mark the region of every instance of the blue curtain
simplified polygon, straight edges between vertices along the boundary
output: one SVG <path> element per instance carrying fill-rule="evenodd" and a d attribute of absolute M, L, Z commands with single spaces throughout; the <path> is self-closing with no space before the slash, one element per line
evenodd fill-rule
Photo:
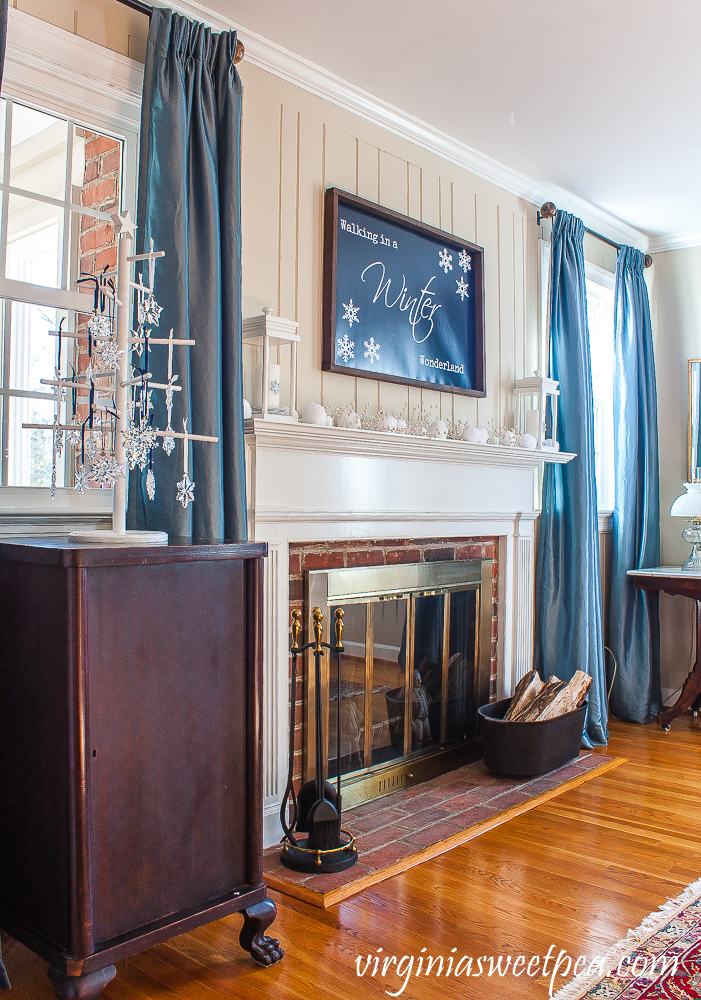
<path fill-rule="evenodd" d="M 174 349 L 174 366 L 182 391 L 174 395 L 173 428 L 181 432 L 183 417 L 187 417 L 189 432 L 217 436 L 220 443 L 190 443 L 191 477 L 195 484 L 195 502 L 185 510 L 176 499 L 176 484 L 183 476 L 183 449 L 180 440 L 170 458 L 159 448 L 153 451 L 156 495 L 151 502 L 145 492 L 145 473 L 133 472 L 130 478 L 129 527 L 164 530 L 173 536 L 246 540 L 245 462 L 243 428 L 240 237 L 240 181 L 241 81 L 235 66 L 236 32 L 217 33 L 158 6 L 153 11 L 148 38 L 143 93 L 138 212 L 138 251 L 148 248 L 150 237 L 166 256 L 156 264 L 155 297 L 163 308 L 157 333 L 165 337 L 172 326 L 175 337 L 196 339 L 195 346 Z M 166 382 L 167 348 L 153 347 L 147 364 L 155 382 Z M 167 421 L 163 391 L 153 392 L 154 425 L 165 429 Z"/>
<path fill-rule="evenodd" d="M 627 721 L 645 723 L 652 721 L 662 709 L 660 674 L 659 596 L 634 589 L 626 571 L 659 565 L 660 551 L 659 528 L 659 480 L 656 381 L 648 294 L 643 274 L 644 254 L 624 245 L 619 251 L 616 278 L 615 311 L 614 412 L 615 493 L 608 642 L 618 664 L 610 704 L 612 715 Z"/>
<path fill-rule="evenodd" d="M 603 653 L 602 614 L 593 433 L 593 407 L 583 251 L 584 226 L 580 219 L 558 210 L 554 220 L 551 239 L 550 373 L 560 384 L 557 437 L 562 451 L 576 453 L 577 457 L 565 465 L 545 463 L 536 571 L 535 665 L 545 679 L 552 674 L 568 681 L 579 668 L 593 677 L 583 738 L 585 748 L 608 742 L 606 683 Z"/>

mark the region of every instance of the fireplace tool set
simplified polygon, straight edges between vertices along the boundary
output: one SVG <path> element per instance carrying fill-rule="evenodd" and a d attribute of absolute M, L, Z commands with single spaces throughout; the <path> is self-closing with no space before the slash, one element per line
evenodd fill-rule
<path fill-rule="evenodd" d="M 314 607 L 312 613 L 315 640 L 300 647 L 301 613 L 298 609 L 292 612 L 292 696 L 290 700 L 290 736 L 288 780 L 280 810 L 280 818 L 284 832 L 281 862 L 290 869 L 312 873 L 338 872 L 350 867 L 357 861 L 357 852 L 353 836 L 341 827 L 342 802 L 341 789 L 341 654 L 344 650 L 342 642 L 344 610 L 338 607 L 335 612 L 335 646 L 322 641 L 323 615 L 319 607 Z M 315 661 L 315 779 L 305 783 L 296 796 L 293 781 L 295 710 L 298 654 L 311 650 Z M 325 648 L 336 657 L 338 686 L 337 695 L 337 771 L 335 788 L 324 776 L 325 757 L 323 740 L 321 680 L 321 661 Z M 291 815 L 288 825 L 288 809 L 291 804 Z"/>

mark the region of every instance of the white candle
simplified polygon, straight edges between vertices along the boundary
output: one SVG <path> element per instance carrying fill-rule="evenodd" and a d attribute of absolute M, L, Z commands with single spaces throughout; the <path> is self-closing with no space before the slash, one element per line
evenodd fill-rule
<path fill-rule="evenodd" d="M 541 411 L 538 409 L 531 409 L 526 412 L 526 433 L 530 434 L 535 438 L 537 442 L 540 442 L 540 433 L 539 435 L 541 416 Z"/>
<path fill-rule="evenodd" d="M 281 368 L 279 364 L 274 364 L 270 363 L 268 366 L 267 389 L 267 409 L 277 409 L 280 405 L 280 394 Z M 254 369 L 253 384 L 253 406 L 255 409 L 262 410 L 262 396 L 261 392 L 263 368 L 263 364 L 256 364 Z"/>

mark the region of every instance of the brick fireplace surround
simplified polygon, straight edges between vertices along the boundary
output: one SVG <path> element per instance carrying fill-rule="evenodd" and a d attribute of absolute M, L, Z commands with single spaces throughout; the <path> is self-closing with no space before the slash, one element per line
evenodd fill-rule
<path fill-rule="evenodd" d="M 499 587 L 498 570 L 498 538 L 465 537 L 461 538 L 428 538 L 311 542 L 292 542 L 289 547 L 289 571 L 290 617 L 293 610 L 298 609 L 303 612 L 303 594 L 304 572 L 317 570 L 441 561 L 463 561 L 477 559 L 493 559 L 490 667 L 490 696 L 496 697 L 497 685 L 498 602 Z M 303 687 L 304 681 L 299 668 L 295 696 L 295 761 L 293 773 L 296 790 L 300 787 L 303 768 L 304 725 Z"/>

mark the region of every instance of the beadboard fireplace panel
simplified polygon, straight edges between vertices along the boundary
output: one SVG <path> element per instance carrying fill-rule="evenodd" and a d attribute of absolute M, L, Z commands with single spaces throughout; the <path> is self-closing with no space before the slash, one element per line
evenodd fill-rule
<path fill-rule="evenodd" d="M 287 779 L 289 704 L 289 548 L 291 542 L 348 543 L 359 540 L 396 539 L 498 538 L 498 588 L 497 697 L 509 695 L 516 681 L 531 668 L 533 643 L 534 506 L 535 472 L 544 460 L 565 463 L 574 456 L 417 438 L 372 432 L 301 425 L 282 425 L 257 419 L 246 421 L 249 539 L 269 543 L 265 582 L 264 689 L 263 739 L 265 796 L 264 809 L 266 845 L 280 840 L 279 805 Z"/>

